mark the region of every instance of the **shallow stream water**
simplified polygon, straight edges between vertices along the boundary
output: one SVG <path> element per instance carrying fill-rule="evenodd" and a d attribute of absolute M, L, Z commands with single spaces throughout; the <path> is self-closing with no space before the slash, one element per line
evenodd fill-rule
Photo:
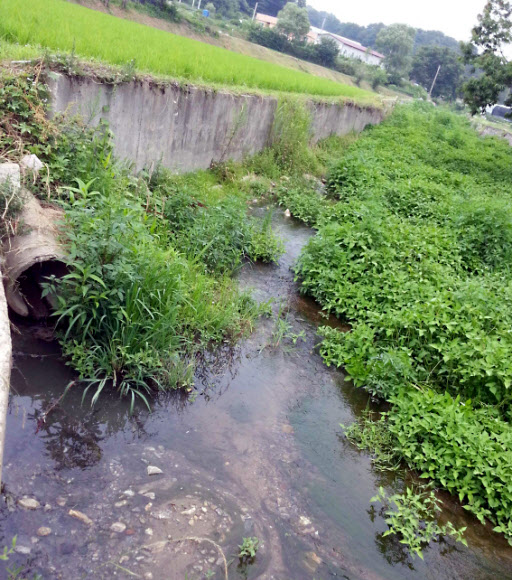
<path fill-rule="evenodd" d="M 344 438 L 339 423 L 350 424 L 367 406 L 367 395 L 344 381 L 342 373 L 325 367 L 315 350 L 317 325 L 338 323 L 324 318 L 314 303 L 299 296 L 290 269 L 312 231 L 278 215 L 274 224 L 286 243 L 286 253 L 278 266 L 246 265 L 240 275 L 241 286 L 252 289 L 256 300 L 273 299 L 276 313 L 283 303 L 289 307 L 287 319 L 297 336 L 304 330 L 305 340 L 283 339 L 278 347 L 274 346 L 275 319 L 261 319 L 255 332 L 235 349 L 224 348 L 198 368 L 195 401 L 173 394 L 156 400 L 152 413 L 141 407 L 131 417 L 126 403 L 104 395 L 93 409 L 81 402 L 81 390 L 76 386 L 52 408 L 74 376 L 60 359 L 58 345 L 41 339 L 41 330 L 25 329 L 14 337 L 14 364 L 4 464 L 5 499 L 0 511 L 0 548 L 17 536 L 17 550 L 8 563 L 0 562 L 0 578 L 7 578 L 6 565 L 24 566 L 27 579 L 37 572 L 44 578 L 153 578 L 157 580 L 225 578 L 225 556 L 229 578 L 296 580 L 307 579 L 471 579 L 512 578 L 512 549 L 489 527 L 481 526 L 455 503 L 444 497 L 446 509 L 441 518 L 449 517 L 457 525 L 467 525 L 468 548 L 448 540 L 433 545 L 424 552 L 425 560 L 412 559 L 395 539 L 381 535 L 387 529 L 378 507 L 371 509 L 370 500 L 381 484 L 390 492 L 401 489 L 403 478 L 375 472 L 368 455 L 353 448 Z M 241 566 L 236 555 L 244 537 L 259 537 L 260 547 L 253 564 Z M 24 497 L 36 499 L 41 506 L 33 510 L 21 508 L 17 501 Z M 163 473 L 148 476 L 148 466 L 158 467 Z M 89 521 L 72 516 L 70 509 L 86 515 Z"/>

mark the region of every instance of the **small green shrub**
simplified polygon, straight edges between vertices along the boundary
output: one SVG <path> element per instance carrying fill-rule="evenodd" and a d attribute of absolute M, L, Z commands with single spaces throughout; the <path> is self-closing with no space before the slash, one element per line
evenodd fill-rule
<path fill-rule="evenodd" d="M 281 184 L 275 189 L 275 194 L 279 204 L 283 207 L 288 208 L 293 216 L 302 221 L 308 225 L 315 225 L 324 211 L 328 204 L 325 198 L 316 192 L 310 184 L 304 183 Z"/>
<path fill-rule="evenodd" d="M 309 147 L 311 116 L 305 105 L 298 100 L 286 99 L 281 99 L 275 115 L 270 142 L 270 150 L 278 167 L 284 172 L 293 173 L 309 171 L 315 171 L 317 161 Z"/>
<path fill-rule="evenodd" d="M 247 250 L 247 254 L 250 259 L 254 261 L 260 261 L 268 263 L 273 262 L 277 262 L 282 254 L 284 254 L 284 244 L 281 239 L 276 236 L 272 230 L 272 212 L 268 212 L 266 216 L 261 220 L 252 220 L 249 246 Z"/>
<path fill-rule="evenodd" d="M 148 216 L 135 195 L 113 189 L 106 194 L 91 190 L 91 184 L 79 183 L 79 188 L 73 189 L 66 211 L 66 243 L 68 250 L 67 261 L 70 271 L 66 276 L 49 284 L 47 291 L 58 292 L 59 307 L 56 313 L 65 354 L 71 357 L 71 363 L 95 389 L 93 403 L 103 388 L 110 384 L 122 394 L 145 399 L 151 389 L 174 388 L 190 380 L 190 369 L 183 362 L 197 348 L 244 332 L 244 323 L 252 317 L 250 306 L 227 279 L 215 279 L 207 276 L 195 265 L 166 244 L 166 238 L 156 219 Z"/>
<path fill-rule="evenodd" d="M 456 529 L 451 522 L 441 525 L 436 521 L 436 516 L 441 510 L 442 503 L 436 496 L 434 491 L 427 488 L 421 487 L 417 490 L 407 486 L 404 494 L 395 494 L 389 497 L 381 486 L 378 493 L 371 501 L 383 503 L 385 511 L 385 520 L 389 528 L 384 534 L 384 537 L 394 533 L 400 538 L 400 543 L 405 544 L 412 555 L 416 555 L 423 559 L 422 549 L 432 541 L 444 536 L 451 536 L 457 541 L 467 546 L 467 542 L 462 535 L 467 528 Z"/>
<path fill-rule="evenodd" d="M 256 537 L 248 537 L 243 539 L 243 543 L 239 547 L 239 559 L 245 561 L 254 559 L 257 553 L 259 546 L 259 539 Z"/>

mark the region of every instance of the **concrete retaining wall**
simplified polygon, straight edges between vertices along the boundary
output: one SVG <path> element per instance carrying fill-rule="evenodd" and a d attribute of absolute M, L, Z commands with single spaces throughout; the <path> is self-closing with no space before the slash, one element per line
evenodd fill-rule
<path fill-rule="evenodd" d="M 254 95 L 236 95 L 226 92 L 174 84 L 161 85 L 147 81 L 136 81 L 113 85 L 98 82 L 93 79 L 52 74 L 49 84 L 52 95 L 52 111 L 79 114 L 90 124 L 96 125 L 101 119 L 107 121 L 114 135 L 114 148 L 117 156 L 134 162 L 136 171 L 158 161 L 172 170 L 182 172 L 209 167 L 212 160 L 241 160 L 244 156 L 262 150 L 268 143 L 277 106 L 277 98 Z M 342 135 L 354 131 L 360 131 L 367 125 L 381 122 L 384 115 L 382 111 L 348 104 L 311 103 L 312 121 L 312 139 L 315 141 L 333 134 Z"/>

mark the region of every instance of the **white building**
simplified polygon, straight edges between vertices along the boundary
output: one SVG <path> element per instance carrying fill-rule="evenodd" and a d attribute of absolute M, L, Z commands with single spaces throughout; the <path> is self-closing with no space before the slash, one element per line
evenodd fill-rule
<path fill-rule="evenodd" d="M 378 52 L 364 46 L 357 42 L 329 32 L 313 27 L 308 38 L 312 39 L 315 43 L 318 43 L 322 37 L 332 38 L 337 44 L 341 55 L 350 58 L 355 58 L 363 61 L 371 65 L 382 66 L 385 56 Z"/>

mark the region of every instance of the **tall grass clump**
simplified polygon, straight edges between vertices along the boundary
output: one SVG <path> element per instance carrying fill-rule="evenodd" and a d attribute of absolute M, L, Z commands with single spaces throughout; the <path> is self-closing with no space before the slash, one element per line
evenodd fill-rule
<path fill-rule="evenodd" d="M 238 293 L 229 279 L 208 277 L 199 267 L 169 244 L 164 227 L 157 218 L 147 215 L 135 192 L 112 190 L 105 192 L 95 191 L 92 183 L 79 182 L 79 187 L 71 189 L 70 199 L 65 202 L 66 212 L 64 241 L 68 251 L 67 262 L 70 273 L 48 286 L 58 296 L 59 306 L 56 312 L 64 352 L 85 381 L 95 387 L 94 401 L 105 386 L 112 386 L 125 395 L 145 397 L 151 390 L 174 388 L 191 380 L 191 357 L 198 348 L 204 348 L 213 342 L 243 334 L 245 325 L 251 321 L 250 301 Z"/>
<path fill-rule="evenodd" d="M 371 104 L 377 104 L 375 95 L 363 90 L 259 60 L 254 58 L 99 12 L 61 0 L 31 0 L 29 11 L 24 0 L 3 0 L 0 4 L 0 38 L 19 45 L 32 44 L 55 51 L 75 52 L 80 56 L 93 58 L 108 63 L 122 66 L 134 61 L 138 70 L 192 81 L 267 90 L 347 98 Z"/>
<path fill-rule="evenodd" d="M 482 519 L 487 518 L 512 539 L 512 495 L 504 482 L 508 480 L 512 385 L 512 278 L 511 270 L 512 232 L 512 151 L 506 143 L 492 138 L 479 138 L 465 118 L 423 104 L 399 107 L 386 122 L 367 131 L 330 170 L 327 189 L 337 202 L 323 212 L 318 233 L 307 245 L 296 268 L 302 291 L 313 296 L 326 309 L 352 325 L 349 333 L 323 327 L 322 354 L 327 363 L 344 367 L 355 384 L 392 403 L 392 408 L 384 420 L 393 435 L 395 448 L 401 459 L 463 500 L 467 508 Z M 481 463 L 504 468 L 481 471 Z M 413 421 L 411 408 L 418 414 Z"/>
<path fill-rule="evenodd" d="M 219 343 L 234 341 L 250 330 L 258 310 L 249 295 L 240 292 L 231 275 L 244 259 L 277 261 L 282 251 L 281 241 L 272 233 L 270 218 L 259 219 L 248 217 L 245 196 L 235 184 L 225 190 L 213 172 L 203 172 L 181 177 L 160 169 L 135 175 L 113 155 L 110 133 L 105 125 L 89 130 L 76 119 L 58 118 L 50 121 L 45 114 L 47 88 L 32 74 L 3 75 L 0 80 L 0 153 L 3 158 L 16 161 L 28 152 L 35 152 L 46 165 L 38 178 L 24 178 L 24 185 L 47 202 L 60 205 L 65 215 L 60 232 L 68 272 L 61 278 L 48 279 L 44 293 L 58 300 L 54 318 L 64 354 L 95 402 L 105 389 L 114 389 L 134 402 L 138 396 L 147 403 L 150 392 L 188 385 L 193 381 L 194 361 L 197 352 Z M 12 233 L 21 202 L 6 186 L 0 193 L 2 235 Z"/>

